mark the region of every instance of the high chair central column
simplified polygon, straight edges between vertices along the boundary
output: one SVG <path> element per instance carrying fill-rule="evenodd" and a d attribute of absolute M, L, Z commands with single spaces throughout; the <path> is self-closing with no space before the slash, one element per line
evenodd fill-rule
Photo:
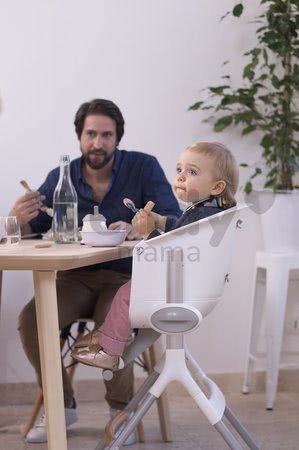
<path fill-rule="evenodd" d="M 182 335 L 193 330 L 198 326 L 202 319 L 202 315 L 197 309 L 190 305 L 184 304 L 183 285 L 183 250 L 180 248 L 175 248 L 166 251 L 167 260 L 166 304 L 158 306 L 150 316 L 150 322 L 153 329 L 168 336 L 177 335 Z M 169 344 L 168 348 L 182 348 L 183 343 L 177 344 L 177 338 L 172 340 L 168 340 Z"/>

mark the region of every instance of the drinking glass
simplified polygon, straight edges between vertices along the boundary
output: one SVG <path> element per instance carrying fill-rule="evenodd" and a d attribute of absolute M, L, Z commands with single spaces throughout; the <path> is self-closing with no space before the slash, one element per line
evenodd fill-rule
<path fill-rule="evenodd" d="M 21 235 L 20 226 L 19 222 L 16 216 L 0 216 L 0 246 L 6 246 L 15 245 L 19 243 L 21 239 Z"/>

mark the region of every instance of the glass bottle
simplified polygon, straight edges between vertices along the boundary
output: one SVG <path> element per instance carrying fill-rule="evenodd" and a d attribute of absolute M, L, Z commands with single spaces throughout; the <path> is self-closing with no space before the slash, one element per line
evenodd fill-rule
<path fill-rule="evenodd" d="M 78 200 L 76 191 L 72 183 L 70 173 L 70 159 L 69 155 L 62 155 L 60 158 L 60 177 L 54 192 L 53 199 L 53 240 L 57 243 L 73 243 L 78 241 Z"/>

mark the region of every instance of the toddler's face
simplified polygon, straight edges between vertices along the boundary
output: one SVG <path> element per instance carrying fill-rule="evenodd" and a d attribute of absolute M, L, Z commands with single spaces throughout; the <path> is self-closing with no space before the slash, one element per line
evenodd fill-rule
<path fill-rule="evenodd" d="M 177 174 L 173 184 L 174 189 L 179 199 L 185 202 L 190 202 L 194 203 L 211 195 L 216 195 L 219 193 L 214 190 L 218 183 L 213 174 L 214 159 L 206 155 L 186 150 L 181 155 L 178 161 L 176 170 Z"/>

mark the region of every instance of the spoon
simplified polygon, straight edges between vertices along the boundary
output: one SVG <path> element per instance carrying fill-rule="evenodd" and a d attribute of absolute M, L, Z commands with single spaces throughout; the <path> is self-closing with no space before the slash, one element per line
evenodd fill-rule
<path fill-rule="evenodd" d="M 124 205 L 128 208 L 130 209 L 135 213 L 139 212 L 139 209 L 137 209 L 134 203 L 131 199 L 125 198 L 123 200 Z"/>
<path fill-rule="evenodd" d="M 45 205 L 41 205 L 39 209 L 42 211 L 47 213 L 50 217 L 53 217 L 53 209 L 48 207 Z M 25 180 L 21 180 L 20 183 L 26 190 L 28 192 L 34 192 L 29 186 L 27 182 Z"/>
<path fill-rule="evenodd" d="M 139 212 L 139 211 L 138 207 L 137 209 L 134 203 L 131 199 L 126 198 L 122 200 L 124 201 L 123 202 L 126 207 L 130 209 L 135 213 Z M 146 205 L 145 205 L 143 209 L 149 214 L 155 205 L 155 203 L 151 201 L 148 201 Z"/>

